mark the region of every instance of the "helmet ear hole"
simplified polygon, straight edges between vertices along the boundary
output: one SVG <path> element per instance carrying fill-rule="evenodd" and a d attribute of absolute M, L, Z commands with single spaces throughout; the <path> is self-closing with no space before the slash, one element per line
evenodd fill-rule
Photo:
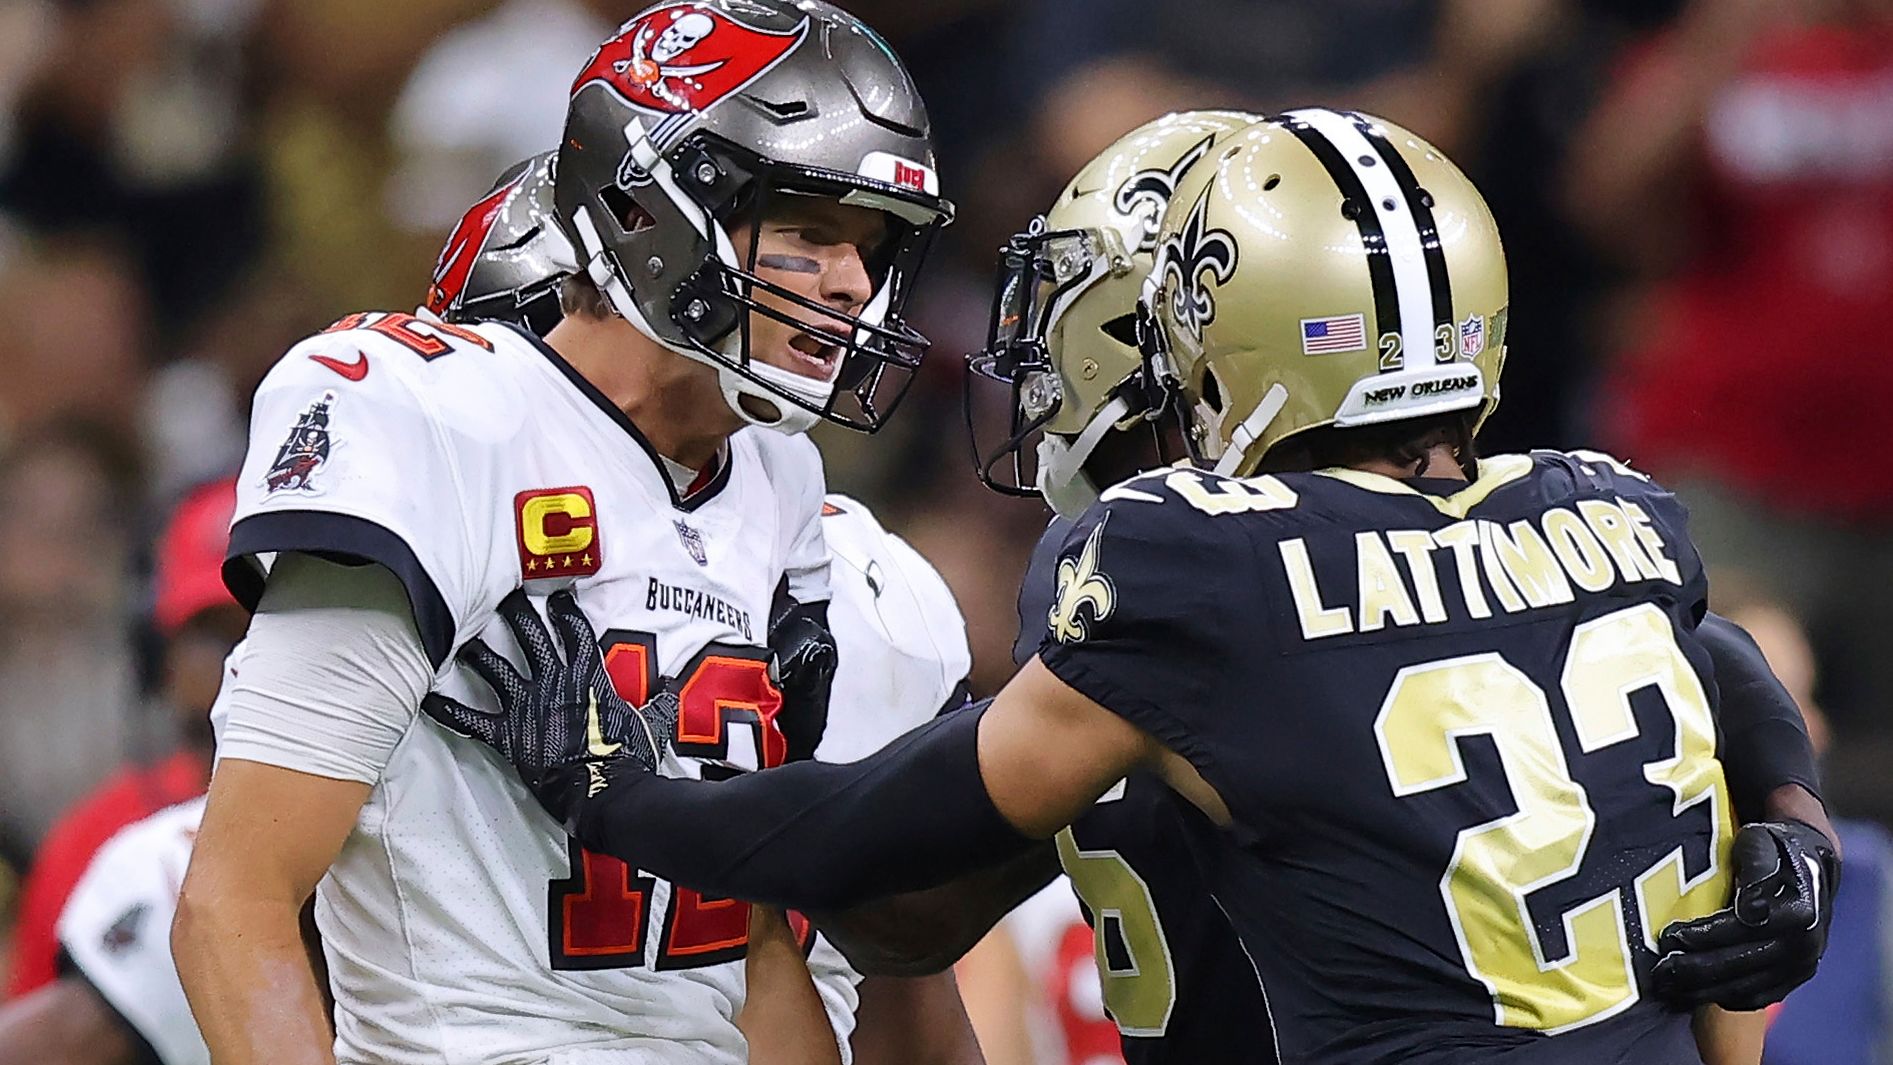
<path fill-rule="evenodd" d="M 1206 369 L 1198 391 L 1203 403 L 1214 413 L 1221 414 L 1223 410 L 1223 400 L 1221 388 L 1213 372 Z"/>
<path fill-rule="evenodd" d="M 629 233 L 640 233 L 655 226 L 655 217 L 640 205 L 623 189 L 613 186 L 599 190 L 599 198 L 609 210 L 612 217 Z"/>
<path fill-rule="evenodd" d="M 1100 325 L 1100 331 L 1118 343 L 1133 348 L 1137 346 L 1136 323 L 1136 313 L 1129 313 L 1107 320 Z"/>

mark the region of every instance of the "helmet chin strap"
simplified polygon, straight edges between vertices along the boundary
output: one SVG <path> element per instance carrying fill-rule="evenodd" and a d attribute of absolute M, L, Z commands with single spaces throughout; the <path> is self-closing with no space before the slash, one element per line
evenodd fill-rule
<path fill-rule="evenodd" d="M 727 366 L 718 365 L 719 381 L 726 403 L 749 424 L 791 435 L 806 433 L 820 421 L 820 415 L 784 400 L 780 394 Z M 749 372 L 775 388 L 818 405 L 826 404 L 833 387 L 832 382 L 820 382 L 765 363 L 750 361 Z M 753 411 L 752 407 L 774 411 L 772 418 Z M 733 334 L 728 342 L 741 344 L 738 334 Z"/>
<path fill-rule="evenodd" d="M 1130 411 L 1129 403 L 1121 394 L 1104 404 L 1070 443 L 1060 436 L 1048 433 L 1041 438 L 1038 448 L 1039 468 L 1037 486 L 1041 494 L 1059 516 L 1075 520 L 1098 499 L 1098 490 L 1083 469 L 1084 464 L 1101 441 Z"/>
<path fill-rule="evenodd" d="M 1267 427 L 1280 412 L 1287 402 L 1289 391 L 1278 381 L 1268 390 L 1254 409 L 1233 431 L 1228 445 L 1214 467 L 1214 473 L 1225 476 L 1232 476 L 1243 461 L 1249 447 L 1261 438 Z"/>

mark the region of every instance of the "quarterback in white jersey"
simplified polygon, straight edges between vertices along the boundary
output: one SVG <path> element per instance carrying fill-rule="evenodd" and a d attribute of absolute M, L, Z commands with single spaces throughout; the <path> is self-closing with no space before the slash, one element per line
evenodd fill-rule
<path fill-rule="evenodd" d="M 659 677 L 678 678 L 682 695 L 673 773 L 696 776 L 708 766 L 751 769 L 780 762 L 785 750 L 763 642 L 777 584 L 799 601 L 828 599 L 819 459 L 807 438 L 755 431 L 733 435 L 717 473 L 686 499 L 636 428 L 551 349 L 509 326 L 448 327 L 392 313 L 343 326 L 297 346 L 259 387 L 231 543 L 233 558 L 317 569 L 332 586 L 365 576 L 309 556 L 318 552 L 374 560 L 400 577 L 440 692 L 475 703 L 486 694 L 447 658 L 452 648 L 493 627 L 493 605 L 516 587 L 540 595 L 575 582 L 620 692 L 634 704 L 648 700 Z M 538 808 L 507 764 L 423 719 L 353 720 L 318 711 L 261 714 L 243 699 L 253 658 L 274 648 L 256 628 L 237 652 L 218 747 L 220 761 L 241 759 L 374 786 L 314 898 L 336 1000 L 337 1052 L 345 1061 L 532 1060 L 572 1045 L 576 1028 L 603 1045 L 696 1044 L 706 1060 L 743 1060 L 729 1023 L 741 1000 L 740 959 L 748 922 L 747 906 L 678 891 L 628 872 L 618 861 L 585 855 Z M 442 351 L 425 360 L 389 335 L 438 338 Z M 334 369 L 350 351 L 357 381 Z M 258 599 L 236 569 L 238 595 Z"/>
<path fill-rule="evenodd" d="M 883 530 L 863 504 L 832 494 L 822 505 L 823 525 L 833 563 L 833 593 L 828 620 L 846 651 L 833 683 L 837 697 L 815 757 L 842 762 L 863 756 L 960 701 L 970 661 L 963 622 L 946 584 L 908 544 Z M 98 852 L 58 920 L 59 941 L 74 969 L 161 1065 L 208 1065 L 209 1055 L 180 986 L 166 935 L 203 811 L 201 797 L 166 809 L 121 831 Z M 814 941 L 807 963 L 845 1062 L 857 1006 L 854 988 L 861 978 L 826 940 Z M 653 980 L 709 980 L 740 997 L 744 991 L 745 962 L 730 961 L 686 971 L 652 974 Z M 467 896 L 463 920 L 478 918 L 479 892 Z M 0 1059 L 12 1049 L 6 1026 L 0 1024 Z M 361 1012 L 360 1005 L 344 1004 L 343 1011 Z M 499 924 L 519 923 L 509 914 Z M 521 969 L 540 960 L 521 959 Z M 758 979 L 752 965 L 746 979 Z"/>
<path fill-rule="evenodd" d="M 229 583 L 258 612 L 222 696 L 219 763 L 173 933 L 180 975 L 217 1062 L 742 1062 L 746 1046 L 736 1027 L 749 907 L 677 889 L 574 847 L 502 760 L 417 714 L 429 693 L 476 704 L 493 699 L 454 659 L 471 638 L 511 648 L 495 610 L 503 598 L 574 588 L 617 694 L 635 706 L 666 692 L 680 703 L 665 771 L 686 777 L 723 775 L 782 762 L 796 737 L 769 670 L 768 623 L 779 593 L 813 610 L 829 598 L 819 456 L 798 433 L 823 417 L 871 431 L 885 418 L 925 344 L 897 316 L 927 238 L 952 210 L 937 194 L 924 112 L 897 60 L 854 18 L 819 2 L 701 0 L 655 5 L 626 24 L 578 75 L 556 172 L 557 223 L 584 271 L 562 292 L 567 317 L 542 340 L 505 325 L 462 326 L 392 313 L 353 314 L 292 349 L 259 387 L 233 531 Z M 337 1003 L 331 1044 L 311 973 L 294 956 L 294 914 L 312 889 Z M 781 100 L 801 97 L 833 137 L 782 129 Z M 850 84 L 893 87 L 863 102 Z"/>

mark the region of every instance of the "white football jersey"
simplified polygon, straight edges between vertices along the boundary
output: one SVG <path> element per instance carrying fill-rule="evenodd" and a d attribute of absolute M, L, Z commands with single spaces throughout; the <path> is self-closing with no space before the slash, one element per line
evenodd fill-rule
<path fill-rule="evenodd" d="M 170 947 L 170 930 L 180 888 L 205 802 L 200 798 L 168 808 L 121 830 L 98 851 L 67 901 L 56 926 L 60 944 L 77 968 L 115 1011 L 137 1030 L 165 1065 L 208 1065 L 210 1059 L 177 976 Z"/>
<path fill-rule="evenodd" d="M 712 484 L 681 502 L 658 457 L 622 414 L 545 345 L 507 326 L 452 327 L 394 314 L 353 316 L 293 349 L 259 387 L 232 538 L 234 589 L 254 603 L 262 573 L 280 551 L 330 552 L 377 560 L 402 578 L 443 693 L 485 706 L 493 696 L 450 656 L 476 634 L 505 654 L 513 647 L 493 608 L 514 587 L 539 597 L 573 582 L 623 695 L 641 703 L 659 675 L 686 681 L 667 775 L 722 775 L 777 762 L 785 745 L 771 718 L 779 697 L 766 680 L 766 620 L 779 582 L 800 602 L 830 597 L 825 525 L 845 542 L 832 614 L 843 654 L 824 747 L 863 753 L 933 715 L 966 670 L 964 628 L 938 577 L 851 501 L 823 508 L 820 460 L 807 439 L 748 429 L 735 435 Z M 572 844 L 494 753 L 415 714 L 379 778 L 316 899 L 337 1007 L 337 1057 L 343 1062 L 593 1063 L 743 1062 L 746 1047 L 732 1020 L 741 1006 L 747 905 L 676 888 Z M 833 948 L 817 939 L 809 963 L 844 1048 L 853 1023 L 856 976 Z M 240 756 L 318 773 L 329 761 L 247 749 Z M 896 602 L 928 606 L 923 621 L 892 613 Z"/>
<path fill-rule="evenodd" d="M 656 454 L 621 412 L 544 344 L 504 325 L 452 327 L 399 314 L 354 315 L 292 349 L 258 388 L 230 550 L 256 568 L 233 567 L 233 590 L 254 602 L 263 569 L 282 551 L 327 552 L 376 560 L 402 578 L 442 692 L 489 707 L 493 695 L 450 656 L 474 635 L 507 654 L 513 643 L 493 609 L 515 587 L 540 597 L 573 582 L 622 694 L 641 704 L 660 675 L 684 681 L 670 775 L 751 769 L 780 759 L 784 743 L 771 718 L 780 698 L 767 680 L 766 623 L 779 582 L 801 602 L 827 598 L 827 556 L 820 530 L 820 459 L 808 439 L 752 430 L 736 434 L 712 483 L 682 502 Z M 731 1021 L 741 1004 L 747 905 L 681 890 L 576 847 L 493 752 L 414 713 L 315 900 L 337 1004 L 337 1056 L 344 1062 L 742 1062 L 745 1044 Z M 244 749 L 239 756 L 316 772 L 325 761 Z"/>

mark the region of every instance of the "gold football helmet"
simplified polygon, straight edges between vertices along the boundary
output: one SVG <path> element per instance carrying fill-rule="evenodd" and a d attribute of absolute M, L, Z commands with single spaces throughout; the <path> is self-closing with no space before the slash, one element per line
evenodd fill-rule
<path fill-rule="evenodd" d="M 1225 474 L 1247 475 L 1286 438 L 1315 428 L 1360 426 L 1464 410 L 1474 412 L 1474 429 L 1496 406 L 1505 351 L 1508 287 L 1504 256 L 1494 220 L 1477 188 L 1437 149 L 1399 126 L 1357 113 L 1305 108 L 1255 123 L 1218 146 L 1177 188 L 1161 225 L 1158 261 L 1145 296 L 1144 334 L 1154 373 L 1178 393 L 1190 446 L 1198 459 Z"/>
<path fill-rule="evenodd" d="M 1059 195 L 1050 211 L 1004 245 L 986 348 L 968 356 L 966 411 L 979 475 L 988 486 L 1011 495 L 1041 494 L 1059 514 L 1076 517 L 1096 499 L 1098 490 L 1082 467 L 1108 432 L 1148 424 L 1162 397 L 1148 389 L 1136 336 L 1136 305 L 1153 265 L 1160 221 L 1186 171 L 1260 116 L 1230 111 L 1191 111 L 1165 115 L 1126 134 L 1084 167 Z M 982 401 L 978 384 L 993 381 L 1006 385 L 1005 430 L 982 432 Z"/>

